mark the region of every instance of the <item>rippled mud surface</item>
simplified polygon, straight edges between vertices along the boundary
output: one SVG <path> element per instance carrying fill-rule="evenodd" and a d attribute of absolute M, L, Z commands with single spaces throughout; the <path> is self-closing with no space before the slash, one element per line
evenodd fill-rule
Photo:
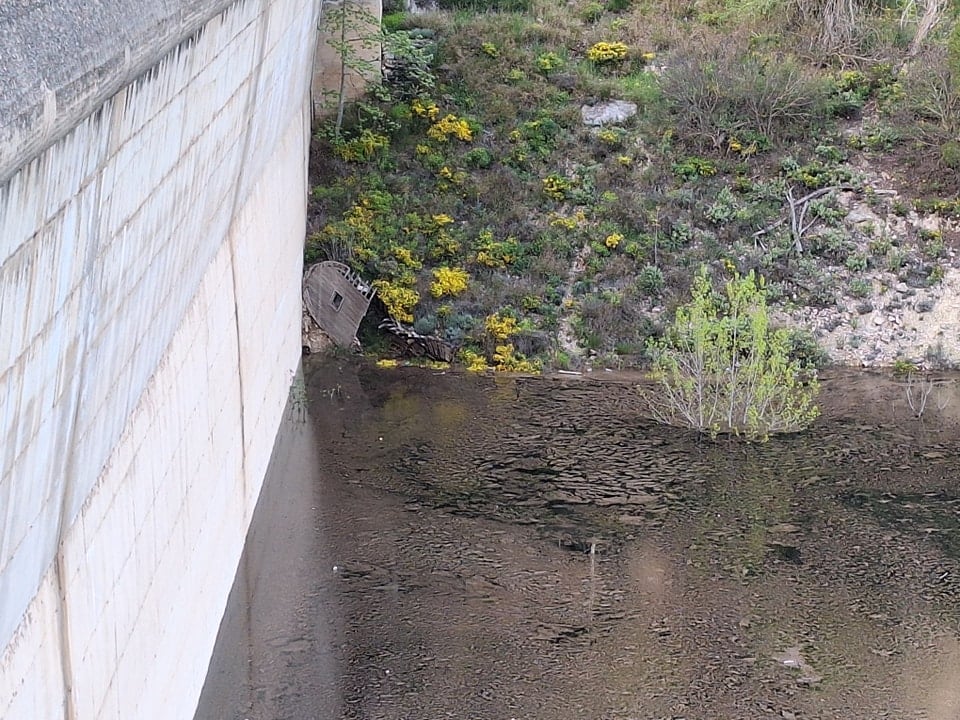
<path fill-rule="evenodd" d="M 824 416 L 810 432 L 757 445 L 707 440 L 646 421 L 631 378 L 489 378 L 329 363 L 306 367 L 307 413 L 294 406 L 282 431 L 223 624 L 197 718 L 252 720 L 362 718 L 564 719 L 755 718 L 960 718 L 960 397 L 956 383 L 938 386 L 921 423 L 910 416 L 903 385 L 875 376 L 847 376 L 824 382 Z"/>

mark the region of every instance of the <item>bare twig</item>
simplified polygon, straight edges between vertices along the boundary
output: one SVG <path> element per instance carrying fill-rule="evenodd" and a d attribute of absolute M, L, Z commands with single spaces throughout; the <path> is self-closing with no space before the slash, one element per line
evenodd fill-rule
<path fill-rule="evenodd" d="M 929 0 L 922 5 L 922 14 L 920 14 L 908 54 L 908 58 L 912 58 L 918 54 L 927 36 L 940 21 L 947 4 L 944 0 Z M 900 22 L 901 27 L 905 27 L 909 22 L 910 15 L 919 9 L 915 7 L 915 3 L 911 1 L 905 5 L 901 13 Z"/>
<path fill-rule="evenodd" d="M 757 231 L 752 235 L 756 246 L 761 236 L 771 232 L 782 225 L 789 219 L 791 226 L 791 234 L 797 254 L 803 254 L 802 237 L 812 227 L 816 219 L 805 222 L 807 211 L 811 202 L 833 191 L 846 191 L 855 190 L 853 186 L 839 185 L 817 189 L 798 199 L 794 198 L 792 188 L 787 188 L 785 195 L 789 212 L 787 217 L 782 217 L 773 223 Z"/>
<path fill-rule="evenodd" d="M 906 397 L 909 406 L 914 415 L 921 420 L 925 411 L 928 398 L 934 387 L 934 383 L 933 379 L 928 377 L 916 380 L 912 373 L 907 376 Z"/>

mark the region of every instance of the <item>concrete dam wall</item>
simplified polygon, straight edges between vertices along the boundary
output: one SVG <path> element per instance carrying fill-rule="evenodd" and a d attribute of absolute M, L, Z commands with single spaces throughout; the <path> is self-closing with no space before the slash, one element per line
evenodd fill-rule
<path fill-rule="evenodd" d="M 316 0 L 15 0 L 0 3 L 0 718 L 7 720 L 191 718 L 300 353 L 300 290 L 310 112 L 309 91 L 320 3 Z"/>

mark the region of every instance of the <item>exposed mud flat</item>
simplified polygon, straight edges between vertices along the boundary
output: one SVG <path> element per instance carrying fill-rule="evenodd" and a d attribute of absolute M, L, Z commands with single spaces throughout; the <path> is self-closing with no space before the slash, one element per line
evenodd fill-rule
<path fill-rule="evenodd" d="M 386 371 L 327 361 L 306 367 L 308 412 L 294 406 L 277 442 L 272 473 L 261 499 L 197 715 L 197 719 L 508 718 L 920 718 L 954 720 L 960 715 L 960 460 L 956 447 L 960 400 L 955 383 L 936 386 L 922 424 L 909 414 L 905 386 L 877 376 L 843 376 L 824 382 L 824 416 L 810 432 L 759 444 L 701 441 L 693 434 L 656 426 L 645 419 L 631 378 L 481 378 L 410 369 Z"/>

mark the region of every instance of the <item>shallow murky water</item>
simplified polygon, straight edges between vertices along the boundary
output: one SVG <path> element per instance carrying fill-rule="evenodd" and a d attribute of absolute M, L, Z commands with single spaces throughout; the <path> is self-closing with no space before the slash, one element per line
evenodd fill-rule
<path fill-rule="evenodd" d="M 348 362 L 307 366 L 308 414 L 293 408 L 279 436 L 271 474 L 258 507 L 197 715 L 198 720 L 402 719 L 731 718 L 960 718 L 960 456 L 957 452 L 958 385 L 944 385 L 920 423 L 909 415 L 903 385 L 870 376 L 845 377 L 824 383 L 825 418 L 811 432 L 759 445 L 707 441 L 645 421 L 631 378 L 481 378 L 410 369 L 382 371 Z"/>

